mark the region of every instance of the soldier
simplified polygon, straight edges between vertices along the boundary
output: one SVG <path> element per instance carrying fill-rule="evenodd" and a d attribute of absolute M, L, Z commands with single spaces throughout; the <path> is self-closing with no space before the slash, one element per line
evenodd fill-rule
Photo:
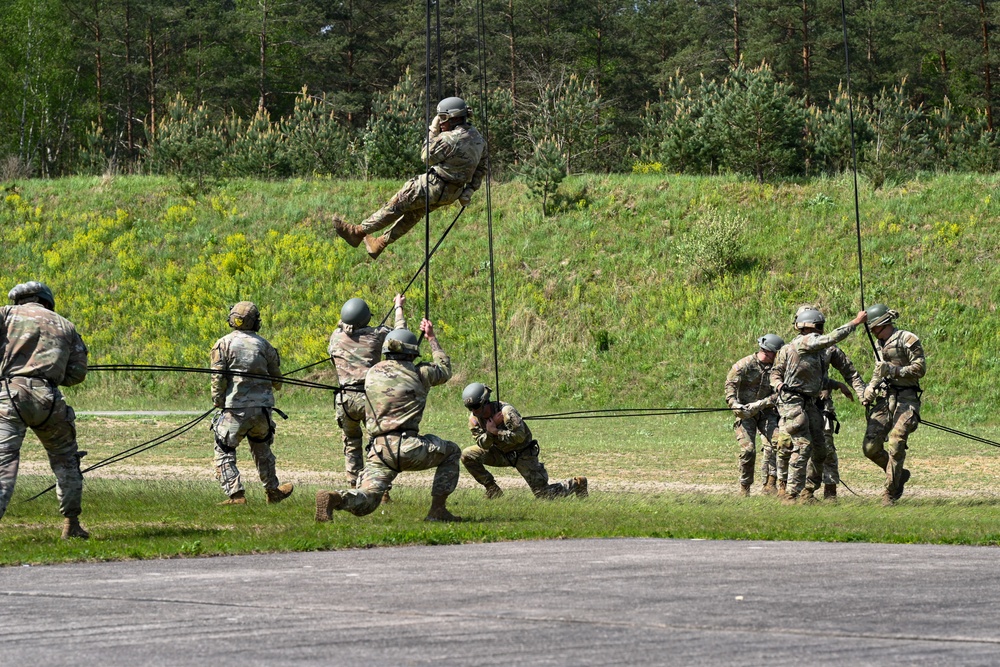
<path fill-rule="evenodd" d="M 579 497 L 586 497 L 588 493 L 587 477 L 578 476 L 560 483 L 549 484 L 549 477 L 544 465 L 538 460 L 539 446 L 518 411 L 509 403 L 489 400 L 491 390 L 482 383 L 472 383 L 464 389 L 462 397 L 464 405 L 470 410 L 469 427 L 476 444 L 462 451 L 461 460 L 466 469 L 485 489 L 485 494 L 488 499 L 498 498 L 503 495 L 503 491 L 485 466 L 502 467 L 514 467 L 525 480 L 536 497 L 549 499 L 574 494 Z"/>
<path fill-rule="evenodd" d="M 926 374 L 926 361 L 921 342 L 915 334 L 895 327 L 893 323 L 900 314 L 882 304 L 875 304 L 867 309 L 871 330 L 876 339 L 881 358 L 876 364 L 872 379 L 864 392 L 863 401 L 868 411 L 866 431 L 863 444 L 864 455 L 886 472 L 883 505 L 892 506 L 902 495 L 906 483 L 910 477 L 910 471 L 904 468 L 908 437 L 919 426 L 922 389 L 918 381 Z M 883 445 L 888 437 L 888 453 Z"/>
<path fill-rule="evenodd" d="M 66 403 L 58 386 L 72 386 L 83 382 L 87 373 L 88 350 L 72 323 L 54 312 L 55 302 L 51 289 L 43 283 L 33 281 L 16 285 L 9 293 L 10 305 L 0 308 L 0 348 L 4 352 L 0 364 L 0 501 L 0 519 L 3 515 L 14 491 L 18 471 L 20 451 L 27 428 L 31 428 L 45 449 L 55 478 L 60 511 L 64 518 L 62 538 L 88 538 L 89 534 L 79 523 L 83 483 L 79 460 L 84 453 L 78 451 L 75 427 L 75 412 Z"/>
<path fill-rule="evenodd" d="M 469 122 L 470 110 L 462 98 L 450 97 L 439 102 L 436 114 L 429 128 L 429 142 L 422 148 L 422 157 L 430 167 L 429 172 L 412 178 L 382 207 L 360 225 L 347 224 L 340 216 L 334 216 L 333 225 L 338 234 L 355 248 L 363 241 L 370 257 L 375 260 L 386 247 L 406 234 L 426 214 L 425 193 L 429 196 L 429 211 L 450 205 L 457 199 L 463 207 L 468 206 L 475 191 L 480 187 L 487 170 L 487 147 L 481 135 Z M 376 237 L 372 233 L 391 227 L 385 234 Z"/>
<path fill-rule="evenodd" d="M 446 508 L 447 499 L 457 486 L 461 451 L 457 444 L 430 434 L 420 435 L 418 431 L 430 387 L 444 384 L 451 376 L 451 361 L 437 340 L 431 321 L 423 319 L 420 329 L 426 336 L 433 353 L 433 363 L 413 364 L 420 354 L 416 335 L 406 329 L 395 329 L 387 335 L 382 349 L 383 359 L 369 370 L 365 383 L 366 407 L 366 427 L 372 439 L 368 446 L 366 466 L 359 477 L 357 489 L 348 491 L 318 491 L 316 498 L 316 521 L 329 521 L 334 510 L 348 511 L 357 516 L 364 516 L 374 511 L 380 505 L 385 490 L 400 472 L 436 468 L 431 494 L 432 500 L 426 521 L 461 521 Z"/>
<path fill-rule="evenodd" d="M 787 488 L 783 500 L 794 502 L 801 493 L 803 502 L 811 502 L 822 478 L 822 469 L 826 456 L 823 422 L 816 400 L 823 389 L 830 387 L 827 375 L 828 362 L 827 349 L 846 337 L 867 318 L 865 311 L 860 311 L 855 319 L 828 335 L 822 335 L 826 319 L 821 312 L 812 308 L 801 309 L 795 318 L 795 326 L 800 334 L 777 353 L 770 375 L 770 384 L 778 396 L 777 403 L 783 426 L 790 441 Z"/>
<path fill-rule="evenodd" d="M 273 391 L 281 388 L 280 355 L 269 342 L 258 334 L 261 324 L 259 310 L 253 302 L 243 301 L 233 306 L 228 317 L 228 324 L 234 331 L 218 340 L 211 350 L 211 369 L 220 373 L 211 375 L 212 397 L 214 405 L 222 410 L 213 422 L 216 476 L 228 498 L 222 505 L 246 505 L 245 491 L 236 462 L 236 448 L 243 439 L 247 439 L 260 479 L 263 483 L 268 503 L 278 503 L 291 495 L 294 487 L 292 483 L 280 484 L 275 470 L 275 458 L 271 450 L 274 438 L 275 424 L 271 416 L 274 409 Z M 250 373 L 275 379 L 241 375 L 235 373 Z"/>
<path fill-rule="evenodd" d="M 777 493 L 777 475 L 774 437 L 778 421 L 778 413 L 774 406 L 776 398 L 768 381 L 768 377 L 776 354 L 784 344 L 784 340 L 774 334 L 767 334 L 758 339 L 758 352 L 738 360 L 730 369 L 725 384 L 725 399 L 738 420 L 733 425 L 737 441 L 742 449 L 739 456 L 740 472 L 740 494 L 748 497 L 754 478 L 754 469 L 756 457 L 756 434 L 760 433 L 763 441 L 762 450 L 761 474 L 763 482 L 762 492 L 766 494 Z"/>
<path fill-rule="evenodd" d="M 336 395 L 336 408 L 337 422 L 342 431 L 346 471 L 351 488 L 356 488 L 358 476 L 364 465 L 362 442 L 362 424 L 365 418 L 364 379 L 369 369 L 381 360 L 381 350 L 386 336 L 392 329 L 385 326 L 369 327 L 371 313 L 368 304 L 361 298 L 353 298 L 345 302 L 341 310 L 341 320 L 329 339 L 328 352 L 335 366 L 339 386 L 343 389 Z M 396 294 L 394 329 L 404 329 L 406 325 L 403 309 L 405 296 Z M 389 500 L 387 491 L 385 501 Z"/>

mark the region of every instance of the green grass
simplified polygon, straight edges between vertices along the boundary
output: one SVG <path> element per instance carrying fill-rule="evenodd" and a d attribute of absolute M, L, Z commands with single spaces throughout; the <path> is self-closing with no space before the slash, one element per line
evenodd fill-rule
<path fill-rule="evenodd" d="M 854 498 L 842 486 L 840 503 L 791 508 L 756 493 L 749 500 L 735 497 L 737 448 L 726 416 L 536 423 L 533 430 L 542 444 L 542 458 L 554 480 L 584 474 L 591 480 L 591 498 L 536 501 L 510 469 L 494 469 L 507 493 L 499 501 L 487 501 L 465 472 L 450 507 L 469 521 L 454 526 L 423 523 L 429 502 L 430 473 L 405 473 L 398 478 L 392 503 L 361 519 L 339 512 L 328 525 L 313 521 L 314 491 L 344 487 L 339 439 L 330 435 L 332 416 L 319 412 L 300 412 L 279 426 L 275 448 L 280 479 L 298 484 L 293 497 L 276 506 L 267 505 L 244 445 L 238 452 L 250 503 L 244 507 L 220 507 L 223 496 L 212 478 L 210 434 L 199 429 L 154 451 L 102 471 L 118 477 L 89 477 L 85 488 L 83 524 L 94 534 L 90 541 L 65 543 L 58 539 L 59 520 L 54 493 L 28 504 L 21 502 L 52 482 L 39 446 L 29 435 L 15 498 L 0 525 L 0 565 L 65 561 L 145 558 L 334 549 L 379 545 L 432 544 L 574 537 L 657 537 L 734 539 L 850 541 L 1000 545 L 997 521 L 1000 499 L 993 487 L 1000 472 L 1000 451 L 960 442 L 923 428 L 913 436 L 907 465 L 915 472 L 905 500 L 892 509 L 879 504 L 881 474 L 860 454 L 861 423 L 846 421 L 838 440 L 843 479 L 861 495 Z M 83 418 L 79 421 L 80 444 L 91 452 L 84 462 L 92 462 L 181 423 L 187 418 Z M 460 411 L 441 410 L 430 413 L 426 429 L 468 446 Z M 996 428 L 982 434 L 997 438 Z"/>

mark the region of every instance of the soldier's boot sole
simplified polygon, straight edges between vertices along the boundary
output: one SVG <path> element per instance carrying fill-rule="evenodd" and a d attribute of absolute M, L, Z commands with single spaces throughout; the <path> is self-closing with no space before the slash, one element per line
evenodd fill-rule
<path fill-rule="evenodd" d="M 315 518 L 317 522 L 325 522 L 331 520 L 334 511 L 340 507 L 343 499 L 340 493 L 321 490 L 316 493 L 316 509 Z"/>
<path fill-rule="evenodd" d="M 276 489 L 266 490 L 267 504 L 275 504 L 279 503 L 290 496 L 294 489 L 294 485 L 290 483 L 279 485 Z"/>

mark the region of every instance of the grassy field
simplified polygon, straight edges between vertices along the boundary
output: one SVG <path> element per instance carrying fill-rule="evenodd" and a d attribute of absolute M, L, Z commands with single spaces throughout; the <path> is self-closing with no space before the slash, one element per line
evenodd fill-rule
<path fill-rule="evenodd" d="M 915 474 L 904 500 L 889 510 L 879 505 L 881 475 L 860 453 L 861 423 L 846 422 L 838 440 L 843 478 L 859 497 L 841 487 L 839 503 L 788 507 L 759 493 L 759 479 L 749 500 L 735 496 L 737 448 L 727 418 L 698 416 L 628 420 L 535 423 L 535 434 L 543 444 L 543 458 L 554 480 L 582 474 L 591 480 L 590 498 L 537 502 L 510 469 L 497 471 L 506 496 L 496 501 L 485 500 L 480 489 L 465 472 L 450 505 L 469 521 L 454 526 L 423 523 L 429 500 L 430 474 L 405 473 L 397 479 L 393 502 L 364 519 L 338 513 L 330 524 L 315 524 L 312 499 L 316 489 L 344 487 L 339 439 L 331 437 L 332 414 L 303 410 L 280 424 L 275 448 L 280 479 L 297 483 L 296 493 L 281 505 L 267 506 L 244 445 L 239 452 L 250 504 L 243 507 L 218 507 L 223 497 L 213 479 L 210 434 L 201 428 L 140 457 L 101 470 L 102 477 L 87 477 L 83 522 L 94 535 L 89 542 L 58 540 L 59 517 L 53 493 L 31 503 L 20 502 L 52 482 L 40 447 L 29 439 L 13 504 L 0 524 L 0 565 L 87 559 L 174 557 L 422 543 L 429 544 L 522 539 L 627 536 L 727 539 L 809 540 L 946 543 L 1000 545 L 1000 496 L 994 486 L 1000 472 L 1000 451 L 960 441 L 921 428 L 913 438 L 908 464 Z M 147 418 L 82 417 L 78 427 L 90 463 L 186 421 L 186 416 Z M 426 429 L 468 446 L 459 411 L 431 412 Z M 996 438 L 995 428 L 983 433 Z"/>

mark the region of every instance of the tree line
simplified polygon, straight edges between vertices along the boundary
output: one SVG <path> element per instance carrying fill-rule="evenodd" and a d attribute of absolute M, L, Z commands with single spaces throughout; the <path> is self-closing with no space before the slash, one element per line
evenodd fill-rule
<path fill-rule="evenodd" d="M 0 177 L 123 171 L 190 172 L 196 176 L 329 174 L 397 176 L 419 164 L 415 146 L 423 136 L 426 2 L 414 0 L 6 0 L 0 12 L 0 156 Z M 646 168 L 703 173 L 734 171 L 765 178 L 845 168 L 845 70 L 840 0 L 437 0 L 441 35 L 431 64 L 432 96 L 457 94 L 468 98 L 480 119 L 488 110 L 495 165 L 508 171 L 541 160 L 566 173 Z M 862 159 L 877 178 L 914 168 L 996 169 L 993 90 L 997 69 L 993 30 L 1000 15 L 996 0 L 854 0 L 847 2 L 853 86 L 859 118 Z M 476 12 L 482 11 L 487 38 L 479 43 Z M 482 87 L 489 91 L 487 110 L 478 107 Z"/>

